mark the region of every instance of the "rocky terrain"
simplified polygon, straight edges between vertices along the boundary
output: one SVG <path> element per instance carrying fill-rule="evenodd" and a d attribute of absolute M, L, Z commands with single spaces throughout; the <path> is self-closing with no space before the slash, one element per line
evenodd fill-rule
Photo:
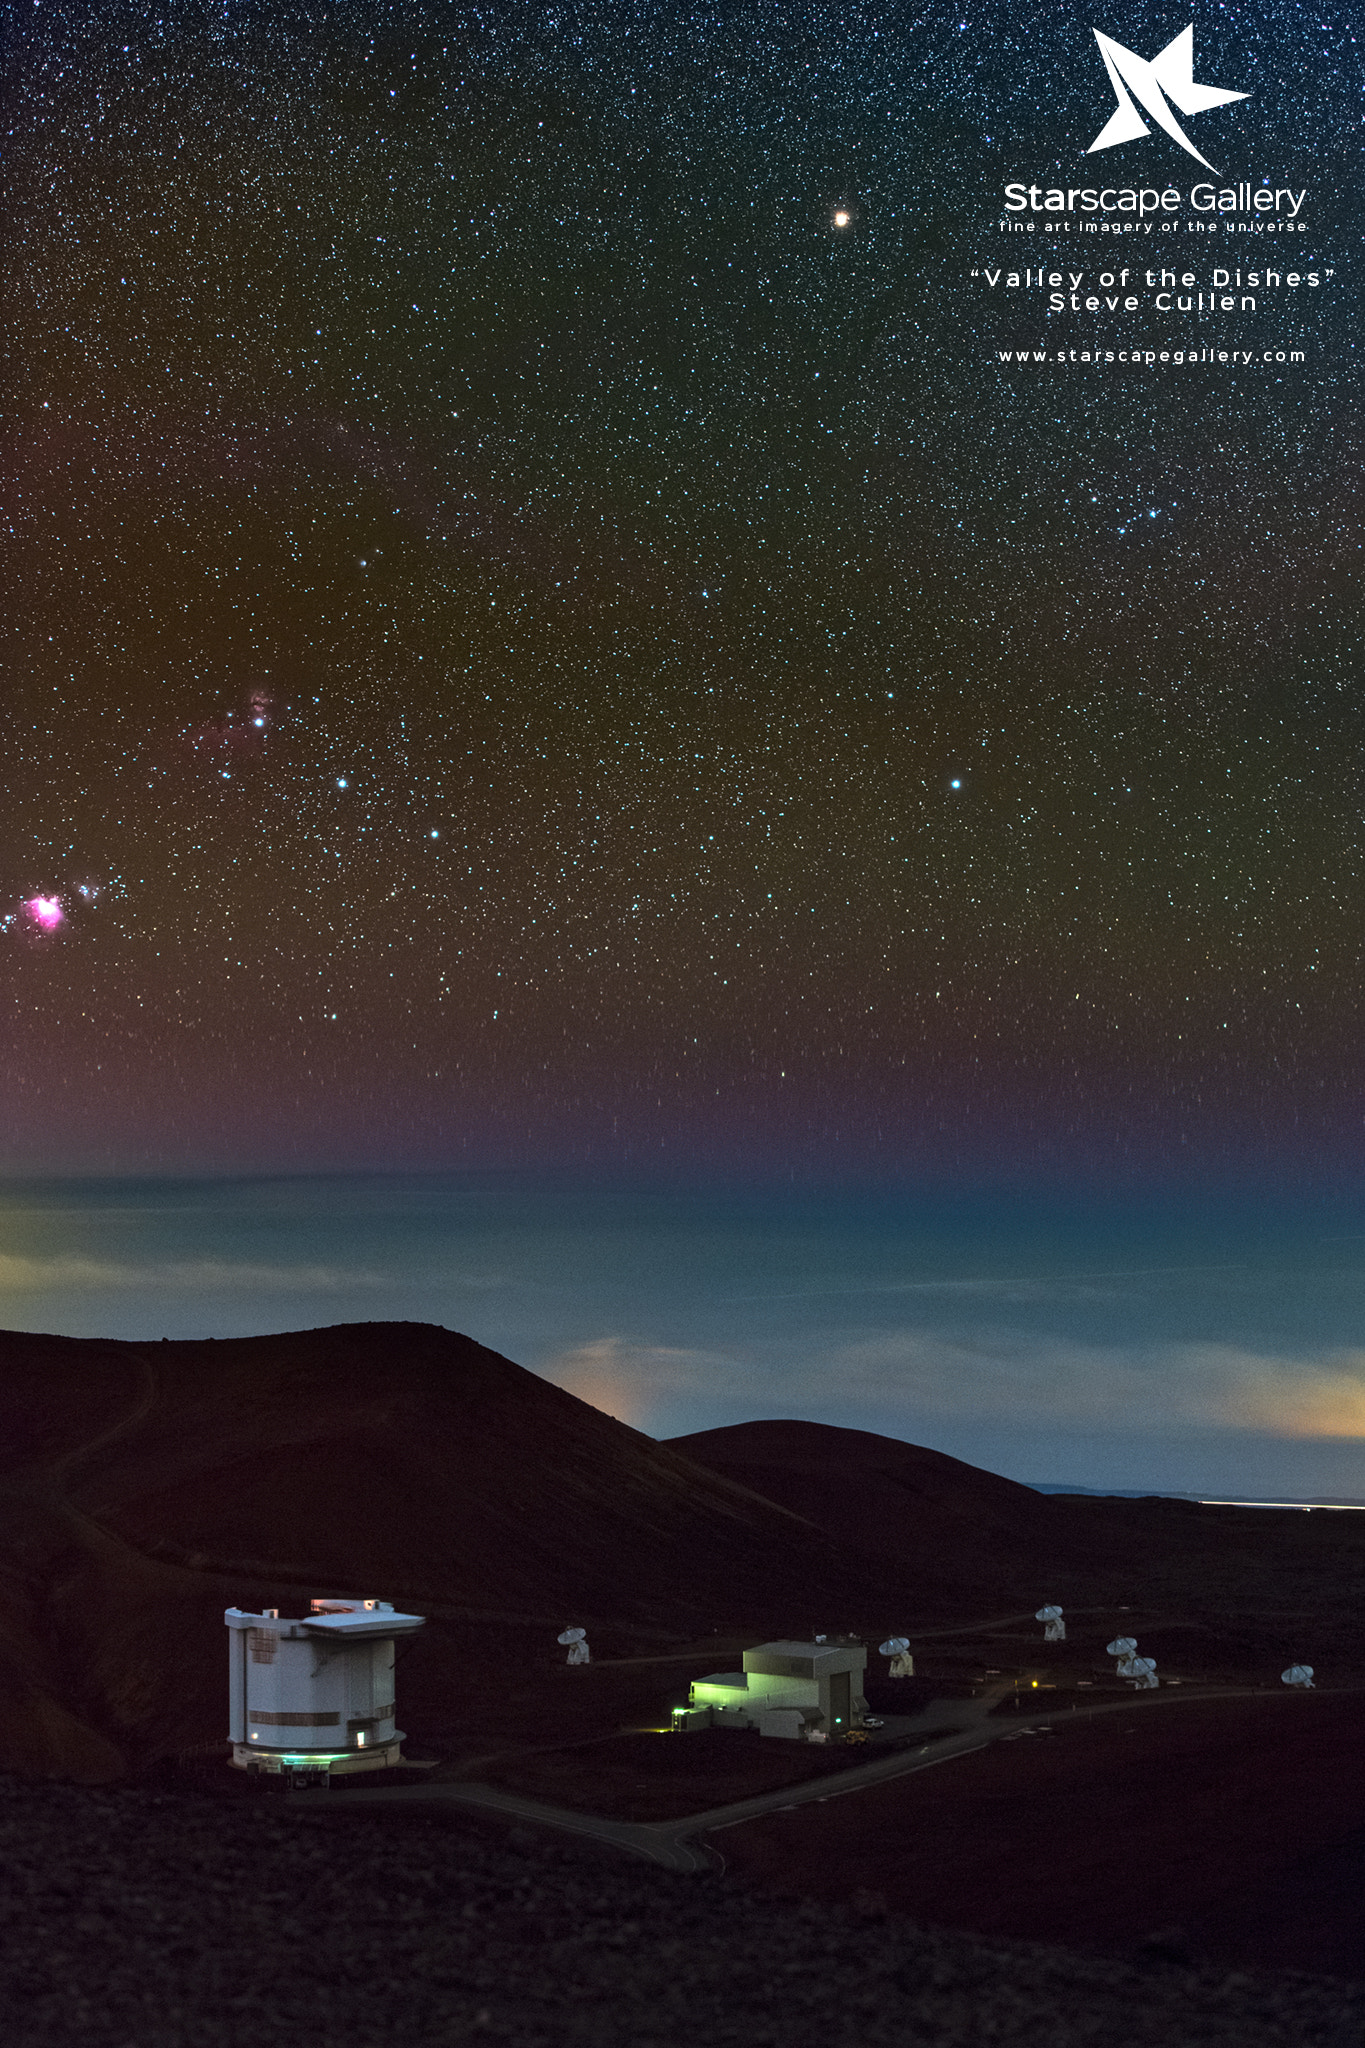
<path fill-rule="evenodd" d="M 1161 1935 L 1120 1958 L 928 1931 L 888 1914 L 876 1898 L 804 1903 L 770 1900 L 722 1875 L 683 1877 L 523 1833 L 485 1835 L 448 1816 L 305 1809 L 206 1790 L 40 1784 L 0 1778 L 0 2021 L 8 2048 L 360 2048 L 502 2042 L 509 2048 L 691 2048 L 699 2040 L 748 2048 L 1062 2048 L 1111 2041 L 1156 2048 L 1360 2048 L 1365 1992 L 1323 1979 L 1189 1966 Z"/>

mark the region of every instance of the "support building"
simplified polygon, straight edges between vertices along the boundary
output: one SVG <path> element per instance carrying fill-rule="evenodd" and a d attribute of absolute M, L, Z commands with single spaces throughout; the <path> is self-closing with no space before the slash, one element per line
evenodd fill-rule
<path fill-rule="evenodd" d="M 836 1741 L 861 1724 L 868 1708 L 862 1688 L 868 1653 L 860 1643 L 773 1641 L 743 1652 L 742 1672 L 712 1674 L 691 1684 L 688 1706 L 674 1709 L 674 1728 L 681 1733 L 709 1726 L 756 1728 L 764 1736 L 803 1740 L 817 1731 Z"/>

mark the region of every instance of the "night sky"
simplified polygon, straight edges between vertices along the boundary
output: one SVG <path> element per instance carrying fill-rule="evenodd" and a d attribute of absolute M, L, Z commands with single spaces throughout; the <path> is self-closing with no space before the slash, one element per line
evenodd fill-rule
<path fill-rule="evenodd" d="M 1077 1190 L 1360 1192 L 1364 842 L 1358 613 L 1362 489 L 1358 275 L 1365 70 L 1350 14 L 1292 6 L 865 6 L 185 4 L 132 8 L 37 3 L 4 31 L 5 587 L 0 714 L 0 1168 L 12 1175 L 500 1170 L 684 1187 Z M 1302 190 L 1304 232 L 1235 233 L 1188 201 L 1209 172 L 1162 132 L 1086 155 L 1117 103 L 1092 29 L 1150 60 L 1193 19 L 1195 81 L 1249 95 L 1185 121 L 1218 186 Z M 1169 233 L 1046 237 L 1047 213 L 1005 214 L 1009 181 L 1180 191 Z M 1139 272 L 1164 262 L 1210 286 L 1214 264 L 1278 267 L 1251 311 L 1157 312 Z M 1053 312 L 1009 267 L 1134 265 L 1141 310 Z M 1168 363 L 1092 360 L 1138 346 Z"/>
<path fill-rule="evenodd" d="M 1065 6 L 998 9 L 178 5 L 123 13 L 43 4 L 19 12 L 6 57 L 8 386 L 3 878 L 7 1161 L 23 1169 L 508 1163 L 800 1177 L 1336 1174 L 1360 1154 L 1361 709 L 1357 684 L 1360 452 L 1355 261 L 1365 72 L 1349 21 L 1289 6 L 1209 8 L 1196 23 L 1195 78 L 1251 94 L 1188 124 L 1221 176 L 1310 189 L 1290 258 L 1335 278 L 1236 318 L 1050 315 L 970 273 L 1026 254 L 998 229 L 1006 180 L 1188 185 L 1208 174 L 1164 135 L 1084 156 L 1115 102 L 1085 14 Z M 1303 367 L 1002 368 L 1000 343 L 1305 344 Z M 1126 5 L 1107 30 L 1149 58 L 1186 18 Z M 1202 275 L 1227 249 L 1181 244 Z"/>

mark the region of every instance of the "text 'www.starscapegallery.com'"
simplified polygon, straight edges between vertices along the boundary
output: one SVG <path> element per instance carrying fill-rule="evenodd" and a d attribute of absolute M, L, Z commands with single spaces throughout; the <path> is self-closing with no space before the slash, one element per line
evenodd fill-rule
<path fill-rule="evenodd" d="M 1115 350 L 1051 349 L 1044 348 L 999 350 L 995 353 L 1001 365 L 1045 364 L 1094 367 L 1219 366 L 1236 367 L 1298 365 L 1306 363 L 1307 351 L 1299 349 L 1219 349 L 1205 348 L 1166 350 L 1147 348 L 1130 348 Z"/>

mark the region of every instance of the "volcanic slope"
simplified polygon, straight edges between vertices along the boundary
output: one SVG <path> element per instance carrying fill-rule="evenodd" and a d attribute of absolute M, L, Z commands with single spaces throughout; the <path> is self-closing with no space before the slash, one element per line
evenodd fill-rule
<path fill-rule="evenodd" d="M 810 1601 L 854 1620 L 876 1588 L 825 1532 L 621 1424 L 466 1337 L 420 1324 L 367 1324 L 231 1341 L 124 1343 L 0 1334 L 0 1405 L 7 1420 L 0 1452 L 0 1765 L 101 1780 L 139 1761 L 223 1737 L 226 1604 L 298 1610 L 312 1592 L 384 1596 L 434 1618 L 405 1655 L 400 1698 L 407 1727 L 515 1725 L 518 1694 L 559 1686 L 554 1723 L 562 1733 L 595 1714 L 613 1728 L 633 1702 L 607 1692 L 608 1673 L 565 1688 L 555 1634 L 569 1622 L 586 1625 L 596 1652 L 655 1656 L 716 1632 L 741 1636 L 807 1627 Z"/>
<path fill-rule="evenodd" d="M 0 1766 L 96 1780 L 224 1737 L 225 1605 L 300 1611 L 310 1593 L 383 1596 L 430 1617 L 403 1657 L 399 1719 L 413 1737 L 457 1759 L 521 1744 L 594 1738 L 663 1714 L 689 1676 L 734 1664 L 744 1642 L 839 1628 L 868 1638 L 989 1620 L 1055 1597 L 1075 1607 L 1143 1606 L 1142 1639 L 1162 1660 L 1190 1646 L 1186 1635 L 1164 1644 L 1155 1624 L 1201 1631 L 1203 1675 L 1241 1677 L 1280 1653 L 1268 1607 L 1283 1610 L 1286 1646 L 1347 1676 L 1347 1634 L 1357 1664 L 1365 1518 L 1049 1497 L 906 1443 L 809 1424 L 754 1424 L 659 1445 L 467 1338 L 421 1324 L 366 1324 L 240 1340 L 136 1344 L 0 1333 Z M 592 1667 L 567 1672 L 554 1636 L 569 1622 L 590 1630 Z"/>
<path fill-rule="evenodd" d="M 1365 1873 L 1365 1693 L 1294 1693 L 1278 1690 L 1058 1717 L 1041 1731 L 858 1795 L 802 1806 L 731 1828 L 721 1838 L 729 1867 L 774 1888 L 833 1901 L 867 1888 L 912 1919 L 997 1937 L 1130 1949 L 1164 1928 L 1177 1939 L 1155 1944 L 1154 1964 L 1188 1953 L 1238 1967 L 1305 1969 L 1365 1980 L 1359 1901 Z"/>
<path fill-rule="evenodd" d="M 1237 1677 L 1279 1655 L 1286 1662 L 1316 1649 L 1340 1679 L 1363 1676 L 1359 1635 L 1365 1604 L 1365 1514 L 1272 1512 L 1161 1498 L 1047 1495 L 921 1446 L 865 1432 L 794 1420 L 748 1423 L 669 1439 L 667 1447 L 797 1513 L 880 1566 L 890 1562 L 905 1568 L 905 1625 L 999 1613 L 1055 1600 L 1081 1608 L 1141 1610 L 1144 1648 L 1196 1652 L 1208 1676 Z"/>
<path fill-rule="evenodd" d="M 921 1576 L 914 1589 L 917 1607 L 943 1586 L 954 1609 L 963 1594 L 975 1600 L 1025 1603 L 1034 1595 L 1040 1576 L 1064 1561 L 1057 1555 L 1067 1527 L 1064 1506 L 1018 1483 L 921 1446 L 867 1432 L 796 1420 L 772 1420 L 740 1424 L 668 1440 L 669 1448 L 818 1524 L 865 1553 L 911 1564 Z"/>

